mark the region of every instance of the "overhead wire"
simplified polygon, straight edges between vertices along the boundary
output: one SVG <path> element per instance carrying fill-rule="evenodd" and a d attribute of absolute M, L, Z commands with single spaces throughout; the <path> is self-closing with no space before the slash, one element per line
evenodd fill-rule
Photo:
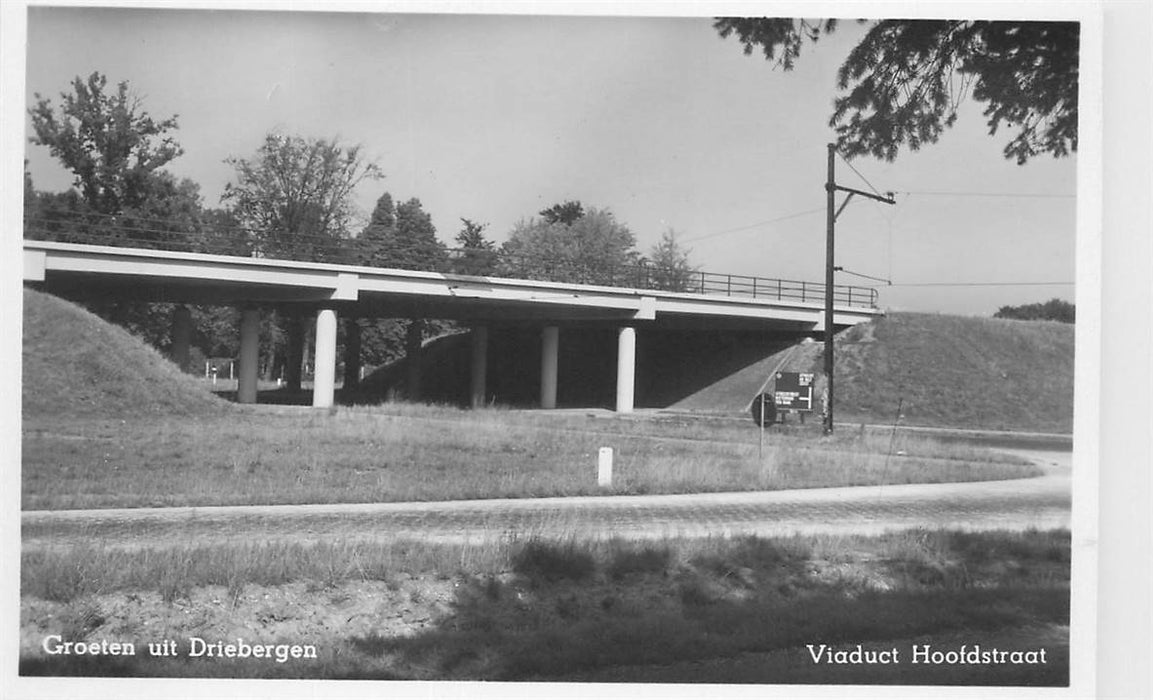
<path fill-rule="evenodd" d="M 770 219 L 739 227 L 724 230 L 686 239 L 684 243 L 694 242 L 754 228 L 770 224 L 801 217 L 825 211 L 825 206 L 813 209 L 807 210 Z"/>
<path fill-rule="evenodd" d="M 886 253 L 888 265 L 888 278 L 882 278 L 855 272 L 841 268 L 836 269 L 847 274 L 892 285 L 892 223 L 894 217 L 890 217 L 880 205 L 880 201 L 869 199 L 887 223 L 888 233 L 888 244 Z M 842 153 L 836 152 L 841 159 L 872 191 L 878 197 L 884 197 L 877 189 Z M 891 197 L 895 193 L 886 193 Z"/>
<path fill-rule="evenodd" d="M 838 152 L 838 154 L 843 162 L 873 191 L 873 193 L 879 196 L 883 196 L 870 181 L 853 166 L 851 162 Z"/>
<path fill-rule="evenodd" d="M 903 190 L 896 193 L 908 195 L 931 196 L 983 197 L 1006 198 L 1035 198 L 1068 199 L 1076 198 L 1076 194 L 1060 193 L 1016 192 L 988 192 L 966 191 L 913 191 Z"/>

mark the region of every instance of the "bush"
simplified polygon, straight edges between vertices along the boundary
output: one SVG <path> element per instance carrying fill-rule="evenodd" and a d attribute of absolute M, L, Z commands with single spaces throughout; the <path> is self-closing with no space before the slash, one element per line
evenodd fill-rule
<path fill-rule="evenodd" d="M 512 562 L 514 571 L 532 580 L 544 580 L 548 581 L 567 580 L 579 581 L 590 577 L 596 570 L 595 560 L 589 551 L 578 547 L 573 540 L 563 544 L 534 540 L 529 542 L 513 555 Z"/>
<path fill-rule="evenodd" d="M 615 552 L 607 567 L 607 573 L 614 580 L 619 580 L 631 574 L 658 573 L 663 572 L 668 568 L 672 555 L 670 548 L 647 546 L 640 549 L 622 549 Z"/>

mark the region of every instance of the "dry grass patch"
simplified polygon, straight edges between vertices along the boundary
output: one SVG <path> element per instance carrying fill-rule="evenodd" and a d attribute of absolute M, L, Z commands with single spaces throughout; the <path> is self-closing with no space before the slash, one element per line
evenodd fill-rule
<path fill-rule="evenodd" d="M 450 407 L 401 405 L 372 408 L 279 412 L 233 409 L 225 416 L 165 416 L 109 421 L 74 421 L 26 428 L 23 443 L 23 507 L 27 510 L 154 506 L 374 502 L 593 495 L 607 493 L 596 484 L 596 455 L 601 446 L 612 446 L 616 455 L 612 494 L 638 494 L 777 489 L 888 483 L 963 481 L 1034 476 L 1040 471 L 1023 460 L 963 445 L 947 445 L 911 435 L 886 436 L 854 431 L 828 439 L 819 438 L 819 428 L 771 432 L 762 456 L 755 427 L 750 423 L 704 423 L 682 418 L 648 421 L 541 415 L 500 410 L 466 411 Z"/>

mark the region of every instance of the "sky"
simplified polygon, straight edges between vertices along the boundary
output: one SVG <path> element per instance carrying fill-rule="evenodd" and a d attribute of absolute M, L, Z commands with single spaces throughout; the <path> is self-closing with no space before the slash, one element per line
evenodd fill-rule
<path fill-rule="evenodd" d="M 186 152 L 166 169 L 198 182 L 206 206 L 220 206 L 220 194 L 235 172 L 225 159 L 251 157 L 270 130 L 359 144 L 387 177 L 363 184 L 355 196 L 365 217 L 385 190 L 399 201 L 417 196 L 431 215 L 440 238 L 450 245 L 464 217 L 488 224 L 488 237 L 503 242 L 514 223 L 568 198 L 609 210 L 633 231 L 644 253 L 671 227 L 702 270 L 820 282 L 824 275 L 826 150 L 837 68 L 865 30 L 851 22 L 803 52 L 794 71 L 783 71 L 759 55 L 745 56 L 736 38 L 721 39 L 707 17 L 548 16 L 34 7 L 28 12 L 26 98 L 31 106 L 36 92 L 57 102 L 74 77 L 100 71 L 113 83 L 126 80 L 153 117 L 179 116 L 175 136 Z M 855 199 L 837 221 L 837 266 L 892 282 L 891 286 L 840 272 L 838 284 L 879 285 L 882 308 L 991 316 L 999 307 L 1061 298 L 1074 301 L 1077 157 L 1039 156 L 1022 167 L 1001 154 L 1008 135 L 990 136 L 978 104 L 966 103 L 956 127 L 916 153 L 905 150 L 891 163 L 865 157 L 835 163 L 840 185 L 897 192 L 894 206 Z M 28 145 L 26 155 L 36 188 L 60 192 L 73 180 L 42 146 Z"/>

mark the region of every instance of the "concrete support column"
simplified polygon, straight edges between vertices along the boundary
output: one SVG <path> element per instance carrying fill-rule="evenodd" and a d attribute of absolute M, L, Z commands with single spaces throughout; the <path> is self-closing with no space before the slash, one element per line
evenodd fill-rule
<path fill-rule="evenodd" d="M 344 375 L 343 386 L 345 390 L 353 390 L 359 387 L 361 367 L 361 328 L 357 319 L 349 317 L 344 319 L 345 336 L 344 355 Z"/>
<path fill-rule="evenodd" d="M 418 401 L 421 396 L 421 365 L 422 359 L 423 321 L 419 319 L 412 319 L 409 323 L 406 333 L 406 352 L 407 384 L 407 398 L 411 401 Z"/>
<path fill-rule="evenodd" d="M 557 398 L 558 357 L 559 353 L 559 328 L 555 326 L 546 326 L 542 334 L 542 343 L 540 397 L 541 408 L 550 409 L 556 408 Z"/>
<path fill-rule="evenodd" d="M 190 310 L 185 305 L 179 305 L 173 310 L 172 327 L 172 359 L 182 372 L 189 372 L 190 354 L 190 346 L 192 330 L 192 319 Z"/>
<path fill-rule="evenodd" d="M 259 355 L 259 337 L 260 315 L 259 310 L 254 308 L 246 308 L 241 311 L 238 398 L 238 403 L 255 403 L 257 399 L 257 390 Z"/>
<path fill-rule="evenodd" d="M 316 324 L 313 407 L 328 407 L 333 406 L 336 357 L 337 319 L 335 311 L 331 309 L 321 309 L 317 315 Z"/>
<path fill-rule="evenodd" d="M 302 375 L 304 358 L 305 330 L 303 319 L 295 313 L 288 318 L 287 327 L 287 350 L 285 378 L 288 392 L 300 392 L 302 384 Z"/>
<path fill-rule="evenodd" d="M 477 326 L 472 329 L 471 336 L 471 370 L 470 403 L 473 408 L 484 407 L 486 399 L 487 352 L 488 336 L 488 328 L 484 326 Z"/>
<path fill-rule="evenodd" d="M 631 327 L 623 327 L 619 329 L 618 344 L 617 384 L 616 399 L 616 412 L 621 413 L 632 413 L 634 406 L 634 401 L 636 342 L 636 330 Z"/>

